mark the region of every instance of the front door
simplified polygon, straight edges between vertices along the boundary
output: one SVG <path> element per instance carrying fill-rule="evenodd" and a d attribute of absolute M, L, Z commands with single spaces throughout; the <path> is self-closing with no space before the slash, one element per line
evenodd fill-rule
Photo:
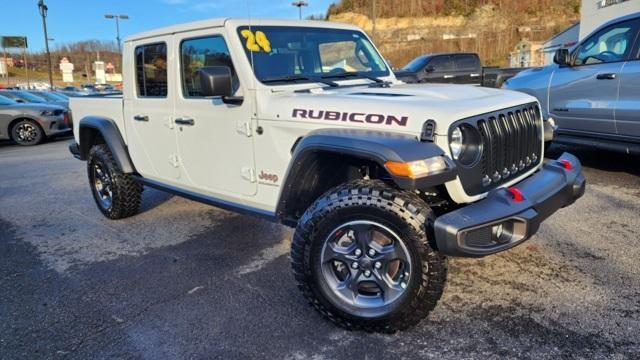
<path fill-rule="evenodd" d="M 171 99 L 175 96 L 176 90 L 174 80 L 167 74 L 176 60 L 172 57 L 172 36 L 154 38 L 153 41 L 128 43 L 125 50 L 135 54 L 134 63 L 129 65 L 134 69 L 125 73 L 127 83 L 134 84 L 125 90 L 124 99 L 124 120 L 128 142 L 128 150 L 138 173 L 148 178 L 170 183 L 176 183 L 180 175 L 179 165 L 177 161 L 177 149 L 174 129 L 172 128 L 173 106 Z"/>
<path fill-rule="evenodd" d="M 176 35 L 175 42 L 180 57 L 178 74 L 179 89 L 175 98 L 176 135 L 181 166 L 185 176 L 182 179 L 184 185 L 198 191 L 205 191 L 218 196 L 253 195 L 257 192 L 256 172 L 254 166 L 253 131 L 251 127 L 252 102 L 247 96 L 241 105 L 225 104 L 220 97 L 210 98 L 203 97 L 200 92 L 200 81 L 197 71 L 204 66 L 230 66 L 233 77 L 233 85 L 237 96 L 243 95 L 243 84 L 239 82 L 224 35 L 213 30 L 202 30 Z"/>
<path fill-rule="evenodd" d="M 635 48 L 621 71 L 620 79 L 619 98 L 615 110 L 616 127 L 619 135 L 640 138 L 640 33 L 636 41 Z M 640 22 L 640 20 L 635 21 Z"/>
<path fill-rule="evenodd" d="M 422 71 L 425 71 L 425 75 L 424 82 L 431 83 L 451 83 L 455 81 L 455 68 L 450 56 L 448 55 L 434 56 L 426 65 L 425 69 Z"/>
<path fill-rule="evenodd" d="M 628 21 L 609 26 L 599 31 L 582 42 L 574 53 L 572 66 L 561 67 L 554 72 L 550 85 L 549 104 L 549 112 L 556 120 L 561 130 L 570 130 L 584 132 L 610 134 L 616 134 L 614 114 L 615 103 L 617 102 L 621 71 L 625 61 L 629 55 L 635 39 L 635 27 L 632 22 Z"/>

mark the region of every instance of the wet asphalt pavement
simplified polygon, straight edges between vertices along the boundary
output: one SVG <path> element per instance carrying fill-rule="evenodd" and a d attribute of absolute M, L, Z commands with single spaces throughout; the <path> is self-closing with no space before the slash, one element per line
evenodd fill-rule
<path fill-rule="evenodd" d="M 436 310 L 416 328 L 392 335 L 342 331 L 321 318 L 305 302 L 294 284 L 287 257 L 292 230 L 254 217 L 238 215 L 146 188 L 141 214 L 122 221 L 108 221 L 98 212 L 87 185 L 85 163 L 73 159 L 67 149 L 67 140 L 59 140 L 26 149 L 7 142 L 0 143 L 0 359 L 115 358 L 161 359 L 166 358 L 389 359 L 406 358 L 640 358 L 640 170 L 638 157 L 585 149 L 570 149 L 583 161 L 588 184 L 586 195 L 572 206 L 561 210 L 543 224 L 538 234 L 524 245 L 503 253 L 481 259 L 451 259 L 448 286 Z M 557 156 L 566 148 L 552 147 L 551 156 Z"/>

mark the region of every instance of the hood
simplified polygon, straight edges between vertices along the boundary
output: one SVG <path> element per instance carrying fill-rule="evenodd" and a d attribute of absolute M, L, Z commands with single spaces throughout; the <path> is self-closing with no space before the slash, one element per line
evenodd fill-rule
<path fill-rule="evenodd" d="M 31 112 L 39 114 L 43 111 L 50 110 L 65 110 L 64 107 L 52 104 L 44 103 L 18 103 L 11 106 L 15 109 L 18 109 L 23 112 L 27 113 Z"/>
<path fill-rule="evenodd" d="M 315 124 L 319 127 L 338 127 L 361 128 L 419 134 L 425 121 L 431 119 L 436 121 L 436 134 L 441 135 L 447 134 L 450 125 L 458 120 L 493 111 L 536 101 L 534 97 L 519 92 L 464 85 L 436 84 L 394 84 L 386 88 L 362 86 L 334 88 L 320 88 L 303 91 L 269 94 L 273 97 L 267 101 L 258 101 L 259 117 L 263 119 L 295 121 Z"/>

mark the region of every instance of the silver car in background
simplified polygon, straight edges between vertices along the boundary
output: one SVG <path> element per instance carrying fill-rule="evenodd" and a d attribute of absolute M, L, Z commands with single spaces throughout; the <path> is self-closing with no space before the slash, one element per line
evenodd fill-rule
<path fill-rule="evenodd" d="M 565 143 L 590 146 L 629 153 L 640 153 L 640 12 L 611 20 L 598 28 L 573 48 L 570 52 L 565 49 L 558 50 L 554 59 L 555 64 L 544 67 L 524 71 L 506 82 L 503 88 L 525 92 L 536 97 L 541 103 L 545 119 L 552 118 L 558 128 L 555 141 Z"/>
<path fill-rule="evenodd" d="M 20 145 L 35 145 L 43 141 L 45 138 L 60 134 L 72 132 L 70 114 L 66 109 L 56 105 L 52 105 L 44 103 L 19 103 L 9 98 L 0 95 L 0 139 L 11 139 Z"/>

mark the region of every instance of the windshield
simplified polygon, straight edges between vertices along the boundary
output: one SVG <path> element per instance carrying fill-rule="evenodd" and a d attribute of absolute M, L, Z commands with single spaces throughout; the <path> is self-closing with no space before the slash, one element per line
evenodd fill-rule
<path fill-rule="evenodd" d="M 350 75 L 349 79 L 360 77 L 377 77 L 390 75 L 385 62 L 364 34 L 360 31 L 318 28 L 281 26 L 238 27 L 238 34 L 243 45 L 249 61 L 253 59 L 255 75 L 261 82 L 270 83 L 298 81 L 305 82 L 313 82 L 321 79 L 334 78 L 338 80 L 345 75 Z"/>
<path fill-rule="evenodd" d="M 13 100 L 4 96 L 0 95 L 0 105 L 13 105 L 17 103 Z"/>
<path fill-rule="evenodd" d="M 403 69 L 412 72 L 417 72 L 421 70 L 425 65 L 429 58 L 425 56 L 421 56 L 414 59 L 404 66 Z"/>

